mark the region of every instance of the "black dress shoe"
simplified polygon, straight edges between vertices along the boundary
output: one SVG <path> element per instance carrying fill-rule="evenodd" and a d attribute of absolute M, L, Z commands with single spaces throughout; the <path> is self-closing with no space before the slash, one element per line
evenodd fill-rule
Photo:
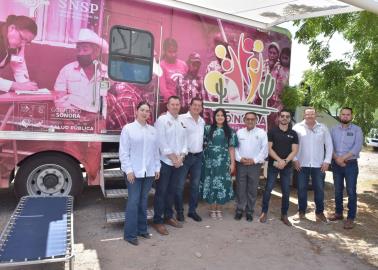
<path fill-rule="evenodd" d="M 243 213 L 241 212 L 236 212 L 234 218 L 236 220 L 241 220 Z"/>
<path fill-rule="evenodd" d="M 248 222 L 252 222 L 253 220 L 253 215 L 251 214 L 246 214 L 246 219 Z"/>
<path fill-rule="evenodd" d="M 176 218 L 178 221 L 183 222 L 185 221 L 185 218 L 183 213 L 177 213 Z"/>
<path fill-rule="evenodd" d="M 202 220 L 202 218 L 195 212 L 191 213 L 188 213 L 188 217 L 192 218 L 193 220 L 197 222 L 201 222 Z"/>
<path fill-rule="evenodd" d="M 152 234 L 148 233 L 141 233 L 143 234 L 139 234 L 139 236 L 144 238 L 147 239 L 151 239 L 152 238 Z"/>
<path fill-rule="evenodd" d="M 137 246 L 139 244 L 138 239 L 135 238 L 135 239 L 126 240 L 127 242 L 135 246 Z"/>

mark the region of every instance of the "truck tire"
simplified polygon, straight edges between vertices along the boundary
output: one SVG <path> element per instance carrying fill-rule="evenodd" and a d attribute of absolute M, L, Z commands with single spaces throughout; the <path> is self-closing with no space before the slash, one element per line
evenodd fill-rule
<path fill-rule="evenodd" d="M 80 194 L 83 188 L 83 176 L 79 164 L 72 158 L 63 154 L 55 153 L 44 153 L 31 157 L 22 163 L 16 174 L 14 188 L 16 196 L 19 198 L 26 195 L 45 196 L 77 195 Z"/>

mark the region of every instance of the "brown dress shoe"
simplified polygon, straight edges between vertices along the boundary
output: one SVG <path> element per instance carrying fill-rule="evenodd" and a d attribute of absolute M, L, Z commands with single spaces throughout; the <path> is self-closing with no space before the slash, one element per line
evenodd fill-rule
<path fill-rule="evenodd" d="M 176 228 L 182 228 L 183 226 L 182 224 L 175 219 L 174 218 L 170 218 L 170 219 L 165 220 L 165 223 Z"/>
<path fill-rule="evenodd" d="M 332 215 L 328 216 L 328 220 L 331 221 L 343 220 L 343 218 L 344 218 L 342 214 L 333 213 Z"/>
<path fill-rule="evenodd" d="M 352 219 L 347 219 L 344 223 L 344 229 L 353 229 L 354 225 L 354 220 Z"/>
<path fill-rule="evenodd" d="M 299 221 L 300 220 L 306 219 L 306 214 L 303 212 L 298 212 L 296 216 L 293 218 L 295 221 Z"/>
<path fill-rule="evenodd" d="M 259 216 L 259 221 L 262 223 L 266 223 L 267 219 L 267 214 L 265 213 L 261 213 L 260 218 Z"/>
<path fill-rule="evenodd" d="M 319 222 L 328 223 L 328 221 L 324 214 L 325 213 L 318 213 L 320 214 L 316 214 L 316 221 Z"/>
<path fill-rule="evenodd" d="M 288 226 L 292 226 L 291 222 L 289 221 L 287 215 L 281 215 L 281 219 L 280 219 L 284 224 Z"/>
<path fill-rule="evenodd" d="M 169 233 L 165 226 L 162 224 L 157 224 L 153 223 L 152 226 L 159 234 L 164 235 L 168 235 Z"/>

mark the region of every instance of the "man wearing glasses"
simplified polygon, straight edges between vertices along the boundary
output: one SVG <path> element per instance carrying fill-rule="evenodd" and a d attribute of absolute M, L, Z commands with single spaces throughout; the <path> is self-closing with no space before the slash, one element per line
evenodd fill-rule
<path fill-rule="evenodd" d="M 281 191 L 282 193 L 281 220 L 286 226 L 291 226 L 291 223 L 288 219 L 287 214 L 289 206 L 290 186 L 290 182 L 293 170 L 292 161 L 296 155 L 298 150 L 298 137 L 296 132 L 291 129 L 291 116 L 289 111 L 284 109 L 280 111 L 279 120 L 279 125 L 268 131 L 268 146 L 269 156 L 267 180 L 262 202 L 262 209 L 259 221 L 263 223 L 267 222 L 267 215 L 271 193 L 278 175 L 280 175 Z"/>
<path fill-rule="evenodd" d="M 256 128 L 257 116 L 255 112 L 247 112 L 244 117 L 245 128 L 238 130 L 237 135 L 239 144 L 235 151 L 235 157 L 237 166 L 236 187 L 236 201 L 237 205 L 234 219 L 239 221 L 242 217 L 244 210 L 245 212 L 247 221 L 252 222 L 254 209 L 257 197 L 257 190 L 260 176 L 261 168 L 268 154 L 268 144 L 267 135 L 265 131 L 257 127 Z"/>

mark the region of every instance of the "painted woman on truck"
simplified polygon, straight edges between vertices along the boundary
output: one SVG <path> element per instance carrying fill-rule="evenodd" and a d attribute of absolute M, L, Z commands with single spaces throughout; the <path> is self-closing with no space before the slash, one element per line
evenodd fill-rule
<path fill-rule="evenodd" d="M 264 64 L 263 77 L 265 78 L 266 75 L 270 73 L 270 74 L 274 74 L 276 72 L 275 70 L 279 69 L 280 61 L 279 62 L 280 51 L 280 47 L 278 43 L 274 42 L 273 42 L 268 45 L 268 57 L 265 61 Z"/>
<path fill-rule="evenodd" d="M 226 110 L 219 108 L 214 113 L 213 121 L 212 125 L 205 126 L 204 135 L 204 153 L 203 174 L 200 185 L 201 196 L 209 205 L 209 214 L 212 219 L 223 219 L 222 205 L 233 199 L 234 194 L 232 184 L 231 175 L 235 170 L 235 148 L 238 144 L 237 137 L 234 131 L 229 126 L 227 121 Z"/>
<path fill-rule="evenodd" d="M 287 85 L 289 81 L 289 77 L 290 63 L 291 52 L 290 48 L 285 47 L 281 50 L 279 58 L 279 64 L 276 64 L 271 72 L 272 77 L 276 79 L 276 89 L 273 94 L 269 101 L 269 105 L 276 108 L 278 110 L 282 110 L 283 106 L 282 102 L 280 97 L 284 89 L 285 85 Z M 277 118 L 279 114 L 274 114 L 276 115 L 275 119 Z M 274 121 L 275 123 L 278 121 Z"/>
<path fill-rule="evenodd" d="M 39 86 L 34 82 L 30 81 L 28 72 L 24 56 L 25 48 L 26 45 L 30 44 L 37 34 L 37 25 L 34 20 L 26 16 L 9 15 L 6 20 L 6 22 L 0 22 L 0 93 L 18 90 L 37 90 Z M 14 80 L 6 79 L 2 77 L 2 70 L 9 64 L 13 72 Z"/>
<path fill-rule="evenodd" d="M 157 132 L 153 126 L 146 123 L 151 115 L 151 107 L 147 102 L 143 101 L 138 104 L 135 121 L 123 127 L 120 139 L 119 152 L 119 156 L 121 163 L 121 168 L 125 175 L 125 179 L 128 190 L 128 197 L 125 216 L 124 239 L 132 245 L 138 245 L 138 236 L 148 239 L 152 236 L 148 233 L 147 218 L 147 205 L 148 195 L 152 185 L 153 181 L 158 179 L 160 175 L 160 157 L 159 153 Z"/>

